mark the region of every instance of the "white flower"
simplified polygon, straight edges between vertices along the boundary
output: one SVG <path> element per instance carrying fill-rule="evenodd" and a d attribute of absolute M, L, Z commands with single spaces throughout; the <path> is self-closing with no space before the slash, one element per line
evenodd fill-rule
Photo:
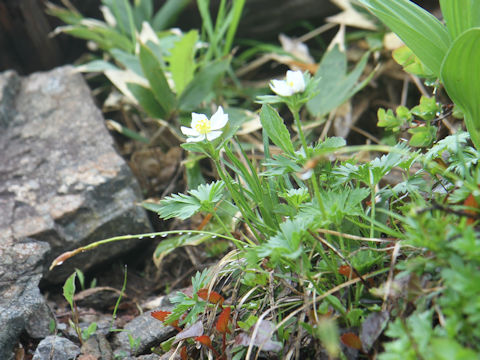
<path fill-rule="evenodd" d="M 286 76 L 286 80 L 272 80 L 270 86 L 273 92 L 274 92 L 278 95 L 287 97 L 297 93 L 303 92 L 305 89 L 305 83 L 303 75 L 301 71 L 294 71 L 288 70 Z"/>
<path fill-rule="evenodd" d="M 205 114 L 192 113 L 192 117 L 191 128 L 183 126 L 181 128 L 182 133 L 188 137 L 186 141 L 189 142 L 197 142 L 205 140 L 211 141 L 219 137 L 223 133 L 219 129 L 223 128 L 228 121 L 228 114 L 223 113 L 223 109 L 220 105 L 215 114 L 213 114 L 210 121 Z"/>

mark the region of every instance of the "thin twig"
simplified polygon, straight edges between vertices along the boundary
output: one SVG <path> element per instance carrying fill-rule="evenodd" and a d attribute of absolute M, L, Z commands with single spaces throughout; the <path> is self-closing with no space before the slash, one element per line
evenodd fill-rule
<path fill-rule="evenodd" d="M 385 287 L 385 291 L 383 300 L 382 311 L 386 311 L 387 306 L 387 302 L 392 282 L 393 282 L 393 273 L 395 266 L 396 260 L 400 250 L 400 242 L 396 242 L 394 249 L 392 253 L 390 268 L 389 273 Z"/>

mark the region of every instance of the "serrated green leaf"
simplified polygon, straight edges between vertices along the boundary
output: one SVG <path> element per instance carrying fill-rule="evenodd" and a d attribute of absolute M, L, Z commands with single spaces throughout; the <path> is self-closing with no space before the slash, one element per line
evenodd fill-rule
<path fill-rule="evenodd" d="M 409 145 L 416 147 L 423 147 L 431 145 L 435 139 L 437 128 L 433 126 L 422 126 L 418 127 L 407 130 L 413 136 L 410 138 Z"/>
<path fill-rule="evenodd" d="M 430 97 L 422 96 L 420 100 L 420 104 L 411 109 L 411 113 L 425 120 L 433 120 L 436 116 L 437 112 L 441 111 L 441 107 L 436 103 L 435 97 Z"/>
<path fill-rule="evenodd" d="M 179 108 L 184 111 L 194 111 L 202 101 L 204 101 L 207 97 L 211 95 L 215 84 L 219 77 L 225 73 L 229 67 L 230 59 L 225 59 L 216 61 L 210 64 L 195 74 L 194 78 L 187 86 L 183 92 L 179 100 Z"/>
<path fill-rule="evenodd" d="M 273 143 L 290 155 L 294 154 L 294 149 L 290 134 L 284 123 L 284 120 L 280 116 L 276 110 L 268 104 L 263 104 L 260 113 L 260 119 L 263 129 L 266 133 Z"/>
<path fill-rule="evenodd" d="M 440 5 L 445 23 L 453 41 L 465 31 L 475 27 L 480 27 L 480 2 L 477 0 L 440 0 Z"/>
<path fill-rule="evenodd" d="M 449 50 L 442 65 L 441 75 L 441 79 L 449 96 L 461 110 L 465 116 L 465 122 L 473 143 L 477 149 L 480 149 L 480 102 L 478 101 L 480 92 L 480 68 L 478 65 L 478 59 L 480 59 L 480 28 L 475 28 L 465 32 L 456 39 Z"/>
<path fill-rule="evenodd" d="M 177 96 L 181 95 L 185 88 L 190 82 L 193 79 L 196 66 L 194 58 L 195 52 L 195 46 L 198 40 L 198 30 L 191 30 L 178 41 L 176 42 L 174 47 L 171 51 L 171 56 L 169 57 L 170 69 L 175 85 Z"/>
<path fill-rule="evenodd" d="M 218 181 L 208 184 L 202 184 L 196 189 L 188 191 L 188 194 L 175 194 L 162 199 L 158 211 L 159 216 L 164 219 L 168 219 L 173 217 L 177 217 L 183 220 L 188 219 L 197 212 L 202 211 L 211 211 L 216 203 L 222 198 L 224 185 L 223 181 Z"/>
<path fill-rule="evenodd" d="M 170 113 L 175 105 L 175 97 L 170 88 L 163 71 L 160 62 L 151 50 L 145 44 L 140 44 L 140 51 L 139 56 L 142 69 L 145 76 L 148 80 L 153 93 L 156 99 L 167 115 Z"/>
<path fill-rule="evenodd" d="M 431 14 L 412 2 L 407 0 L 358 0 L 365 6 L 403 40 L 405 44 L 409 47 L 430 71 L 436 76 L 440 76 L 441 63 L 450 45 L 450 36 L 445 26 Z"/>
<path fill-rule="evenodd" d="M 392 56 L 397 63 L 403 67 L 405 71 L 410 73 L 421 77 L 428 78 L 433 77 L 433 73 L 428 70 L 420 60 L 413 52 L 411 49 L 406 46 L 401 47 L 396 49 L 392 52 Z"/>
<path fill-rule="evenodd" d="M 76 273 L 75 272 L 69 276 L 65 282 L 63 288 L 63 295 L 64 297 L 67 301 L 72 309 L 73 309 L 73 300 L 76 288 L 75 289 L 75 285 Z"/>

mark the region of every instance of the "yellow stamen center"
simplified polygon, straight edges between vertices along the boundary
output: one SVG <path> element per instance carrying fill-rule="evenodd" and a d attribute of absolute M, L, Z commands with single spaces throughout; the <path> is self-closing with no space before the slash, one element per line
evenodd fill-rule
<path fill-rule="evenodd" d="M 195 124 L 195 130 L 199 133 L 204 135 L 210 132 L 211 130 L 211 122 L 205 117 L 197 122 L 197 124 Z"/>
<path fill-rule="evenodd" d="M 294 82 L 292 81 L 288 81 L 287 84 L 289 87 L 293 88 L 294 84 Z"/>

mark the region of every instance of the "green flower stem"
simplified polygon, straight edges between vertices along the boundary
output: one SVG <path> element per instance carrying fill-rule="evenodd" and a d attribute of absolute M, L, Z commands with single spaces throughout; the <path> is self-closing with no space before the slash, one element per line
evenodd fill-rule
<path fill-rule="evenodd" d="M 224 181 L 233 199 L 236 200 L 237 194 L 238 194 L 234 187 L 230 177 L 224 172 L 220 164 L 219 157 L 215 158 L 212 157 L 216 166 L 216 168 L 220 178 Z M 257 239 L 257 241 L 261 239 L 259 235 L 248 219 L 247 215 L 244 210 L 240 204 L 237 200 L 236 202 L 241 213 L 243 218 Z M 255 245 L 253 242 L 249 241 L 250 245 Z"/>
<path fill-rule="evenodd" d="M 293 115 L 298 130 L 299 136 L 301 140 L 305 155 L 306 159 L 309 160 L 310 158 L 310 154 L 300 120 L 299 112 L 300 108 L 295 102 L 289 105 L 289 108 Z M 327 216 L 323 200 L 321 197 L 317 180 L 314 173 L 311 178 L 311 182 L 313 187 L 314 194 L 319 204 L 323 217 Z"/>
<path fill-rule="evenodd" d="M 222 221 L 220 217 L 214 209 L 213 209 L 211 213 L 217 221 L 222 227 L 229 236 L 234 237 L 231 233 L 230 229 L 226 226 L 226 224 Z"/>
<path fill-rule="evenodd" d="M 314 193 L 320 208 L 321 213 L 324 218 L 326 217 L 326 211 L 324 203 L 320 193 L 319 187 L 315 173 L 313 173 L 311 177 L 311 182 L 313 187 Z"/>
<path fill-rule="evenodd" d="M 294 117 L 295 123 L 297 127 L 300 139 L 301 139 L 302 145 L 303 148 L 307 159 L 311 158 L 310 157 L 309 155 L 306 141 L 300 121 L 299 113 L 299 109 L 297 108 L 290 107 L 290 111 L 291 111 Z"/>

